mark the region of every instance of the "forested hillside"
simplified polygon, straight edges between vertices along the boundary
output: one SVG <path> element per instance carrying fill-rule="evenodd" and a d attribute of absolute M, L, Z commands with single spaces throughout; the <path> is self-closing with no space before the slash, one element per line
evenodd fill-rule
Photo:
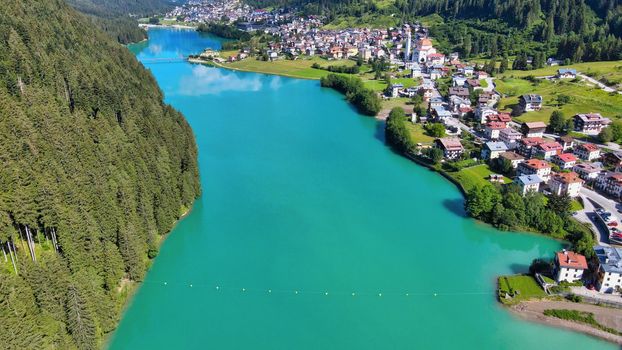
<path fill-rule="evenodd" d="M 442 17 L 442 22 L 432 24 L 432 31 L 444 49 L 461 51 L 465 55 L 483 55 L 492 56 L 515 55 L 523 51 L 530 55 L 541 54 L 545 56 L 552 55 L 573 61 L 586 61 L 622 59 L 622 0 L 521 0 L 517 1 L 493 0 L 462 1 L 456 0 L 274 0 L 245 0 L 251 5 L 260 7 L 271 6 L 291 6 L 296 7 L 309 14 L 321 14 L 326 16 L 328 23 L 343 18 L 361 18 L 367 15 L 393 17 L 398 22 L 412 22 L 421 17 L 436 14 Z"/>
<path fill-rule="evenodd" d="M 176 0 L 66 0 L 69 4 L 79 11 L 88 15 L 98 27 L 123 44 L 140 41 L 146 38 L 146 32 L 142 29 L 138 27 L 137 17 L 149 16 L 162 11 L 170 6 Z"/>
<path fill-rule="evenodd" d="M 192 132 L 182 115 L 162 101 L 163 96 L 155 81 L 130 52 L 92 25 L 91 21 L 67 6 L 63 0 L 3 0 L 0 11 L 0 186 L 0 349 L 92 349 L 99 345 L 106 334 L 115 328 L 130 285 L 144 277 L 150 259 L 156 255 L 161 238 L 199 194 L 197 151 Z"/>

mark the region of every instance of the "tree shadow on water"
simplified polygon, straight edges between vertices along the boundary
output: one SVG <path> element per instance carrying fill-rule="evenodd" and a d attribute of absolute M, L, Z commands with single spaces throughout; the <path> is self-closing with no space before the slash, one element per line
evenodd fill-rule
<path fill-rule="evenodd" d="M 377 124 L 376 122 L 376 127 L 374 133 L 374 137 L 378 140 L 383 143 L 385 143 L 385 123 L 383 122 L 378 122 Z"/>
<path fill-rule="evenodd" d="M 454 199 L 445 199 L 443 202 L 443 206 L 451 212 L 456 215 L 460 217 L 467 217 L 467 214 L 464 208 L 464 201 L 461 199 L 458 198 Z"/>
<path fill-rule="evenodd" d="M 531 266 L 527 265 L 514 263 L 509 265 L 510 269 L 514 275 L 515 274 L 528 273 L 529 271 L 529 267 Z"/>

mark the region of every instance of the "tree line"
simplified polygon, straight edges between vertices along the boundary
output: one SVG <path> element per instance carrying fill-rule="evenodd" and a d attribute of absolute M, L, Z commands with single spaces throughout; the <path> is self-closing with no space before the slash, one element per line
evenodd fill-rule
<path fill-rule="evenodd" d="M 0 8 L 0 162 L 3 166 L 0 176 L 0 317 L 0 348 L 30 348 L 91 349 L 99 347 L 105 335 L 116 327 L 126 296 L 122 282 L 141 281 L 153 256 L 157 255 L 160 237 L 168 232 L 184 210 L 190 207 L 200 191 L 196 146 L 191 129 L 181 114 L 165 103 L 155 80 L 127 49 L 96 28 L 89 19 L 71 9 L 61 0 L 5 0 Z"/>
<path fill-rule="evenodd" d="M 375 116 L 381 109 L 381 102 L 377 94 L 372 90 L 365 88 L 362 80 L 355 76 L 348 76 L 331 73 L 321 79 L 321 86 L 324 87 L 332 88 L 346 95 L 347 100 L 355 106 L 360 113 L 371 116 Z"/>

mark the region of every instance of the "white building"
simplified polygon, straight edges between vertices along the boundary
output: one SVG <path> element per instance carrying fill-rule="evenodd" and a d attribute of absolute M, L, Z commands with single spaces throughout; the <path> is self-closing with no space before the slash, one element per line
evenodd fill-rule
<path fill-rule="evenodd" d="M 515 177 L 514 183 L 518 185 L 521 189 L 521 192 L 523 196 L 530 192 L 538 192 L 541 184 L 545 181 L 537 175 L 523 175 Z"/>
<path fill-rule="evenodd" d="M 597 245 L 593 248 L 598 259 L 599 266 L 597 272 L 597 288 L 602 293 L 611 293 L 622 287 L 622 248 L 612 247 L 606 247 Z"/>
<path fill-rule="evenodd" d="M 556 269 L 555 280 L 559 283 L 563 281 L 571 283 L 581 280 L 584 271 L 588 269 L 586 258 L 582 255 L 571 251 L 564 250 L 556 253 L 555 262 Z"/>
<path fill-rule="evenodd" d="M 537 175 L 545 181 L 543 182 L 548 182 L 550 176 L 551 170 L 551 165 L 547 162 L 543 160 L 537 159 L 530 159 L 526 161 L 519 164 L 517 170 L 517 176 L 526 175 Z"/>
<path fill-rule="evenodd" d="M 579 175 L 573 172 L 566 173 L 557 173 L 552 176 L 549 182 L 550 191 L 555 194 L 559 196 L 566 195 L 573 198 L 578 196 L 579 192 L 583 185 L 584 181 L 579 176 Z"/>

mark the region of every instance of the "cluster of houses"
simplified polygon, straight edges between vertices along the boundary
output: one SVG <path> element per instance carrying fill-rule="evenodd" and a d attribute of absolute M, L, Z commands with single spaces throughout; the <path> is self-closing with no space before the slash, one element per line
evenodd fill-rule
<path fill-rule="evenodd" d="M 554 261 L 555 268 L 554 273 L 554 278 L 557 283 L 567 282 L 568 283 L 575 283 L 584 279 L 584 273 L 592 267 L 594 288 L 601 293 L 622 293 L 622 248 L 597 245 L 593 247 L 595 258 L 592 264 L 588 264 L 585 256 L 571 251 L 564 250 L 556 253 Z"/>
<path fill-rule="evenodd" d="M 164 15 L 166 20 L 180 20 L 184 22 L 192 22 L 196 23 L 220 21 L 224 18 L 234 21 L 247 16 L 253 13 L 252 8 L 248 5 L 239 0 L 188 0 L 182 5 L 177 6 Z"/>
<path fill-rule="evenodd" d="M 511 117 L 501 114 L 489 116 L 483 130 L 483 140 L 480 158 L 487 161 L 499 158 L 508 162 L 515 171 L 516 175 L 514 182 L 520 187 L 523 194 L 533 191 L 543 191 L 559 195 L 578 196 L 580 188 L 587 182 L 607 194 L 619 199 L 622 193 L 622 151 L 603 153 L 599 147 L 591 143 L 579 142 L 568 136 L 558 136 L 552 139 L 552 135 L 545 135 L 547 125 L 542 122 L 523 123 L 518 130 L 512 127 L 517 124 L 511 121 Z M 445 137 L 435 141 L 435 146 L 443 150 L 446 159 L 451 160 L 461 158 L 464 150 L 459 137 Z M 590 114 L 590 120 L 600 120 L 601 124 L 597 127 L 592 124 L 589 128 L 604 128 L 609 121 L 598 114 Z M 576 129 L 583 130 L 586 114 L 576 114 L 574 118 Z M 604 171 L 605 167 L 615 171 Z"/>

